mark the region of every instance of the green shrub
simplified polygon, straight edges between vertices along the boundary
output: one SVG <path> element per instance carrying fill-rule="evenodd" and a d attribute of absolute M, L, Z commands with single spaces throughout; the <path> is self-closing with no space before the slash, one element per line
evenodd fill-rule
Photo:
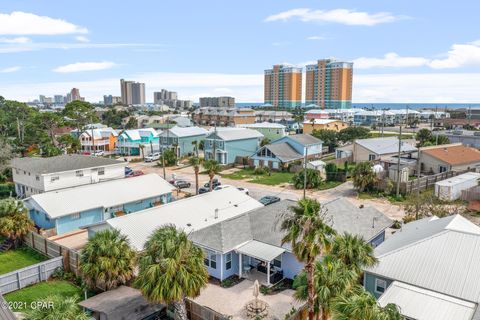
<path fill-rule="evenodd" d="M 7 182 L 9 183 L 4 183 L 0 184 L 0 199 L 2 199 L 10 197 L 10 196 L 15 197 L 16 195 L 15 191 L 15 187 L 13 183 Z"/>
<path fill-rule="evenodd" d="M 318 171 L 314 169 L 308 169 L 306 170 L 307 176 L 306 186 L 308 190 L 309 189 L 317 188 L 321 185 L 322 181 L 319 171 Z M 293 183 L 296 189 L 302 189 L 304 186 L 304 170 L 303 170 L 293 176 Z"/>
<path fill-rule="evenodd" d="M 337 179 L 337 175 L 338 169 L 335 163 L 327 163 L 325 167 L 326 176 L 326 180 L 329 181 L 334 181 Z"/>
<path fill-rule="evenodd" d="M 256 167 L 254 170 L 254 174 L 257 175 L 265 175 L 270 173 L 270 171 L 269 167 Z"/>

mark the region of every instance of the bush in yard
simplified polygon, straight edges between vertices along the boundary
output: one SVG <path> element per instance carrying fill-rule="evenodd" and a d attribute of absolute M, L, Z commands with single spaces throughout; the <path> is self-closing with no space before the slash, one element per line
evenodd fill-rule
<path fill-rule="evenodd" d="M 270 172 L 270 171 L 269 167 L 256 167 L 254 170 L 254 174 L 257 175 L 262 175 L 269 174 Z"/>
<path fill-rule="evenodd" d="M 377 177 L 373 170 L 370 162 L 361 162 L 354 168 L 353 173 L 353 181 L 354 187 L 358 189 L 361 192 L 371 189 L 376 181 Z"/>
<path fill-rule="evenodd" d="M 24 205 L 22 201 L 17 200 L 13 198 L 9 198 L 0 200 L 0 235 L 4 236 L 10 239 L 14 245 L 14 247 L 18 247 L 22 241 L 22 237 L 26 235 L 31 228 L 33 227 L 33 223 L 28 216 L 28 210 Z"/>
<path fill-rule="evenodd" d="M 177 157 L 174 151 L 172 150 L 164 150 L 164 156 L 163 154 L 165 165 L 166 166 L 174 166 L 177 162 Z M 162 166 L 162 160 L 161 160 L 158 162 L 159 166 Z"/>
<path fill-rule="evenodd" d="M 326 181 L 336 181 L 337 177 L 338 168 L 337 167 L 334 163 L 327 163 L 325 167 L 326 177 Z"/>
<path fill-rule="evenodd" d="M 309 189 L 318 188 L 322 183 L 322 179 L 318 170 L 312 169 L 308 169 L 306 170 L 307 176 L 307 181 L 306 185 L 307 189 Z M 304 185 L 304 176 L 305 170 L 303 170 L 293 176 L 293 183 L 296 189 L 303 189 Z"/>
<path fill-rule="evenodd" d="M 29 310 L 24 318 L 26 320 L 47 320 L 62 319 L 89 320 L 90 318 L 80 307 L 77 303 L 79 302 L 79 297 L 66 297 L 58 295 L 53 295 L 41 300 L 39 306 L 46 305 L 44 307 L 40 307 Z M 50 303 L 53 303 L 53 307 L 46 307 L 50 305 Z"/>

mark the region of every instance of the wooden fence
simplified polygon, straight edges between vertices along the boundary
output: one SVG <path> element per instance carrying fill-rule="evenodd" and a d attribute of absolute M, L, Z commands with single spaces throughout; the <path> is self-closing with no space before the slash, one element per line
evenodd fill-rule
<path fill-rule="evenodd" d="M 21 289 L 29 285 L 43 281 L 46 281 L 54 272 L 58 268 L 63 268 L 63 257 L 57 257 L 46 261 L 36 264 L 4 274 L 0 276 L 0 293 L 4 294 Z"/>
<path fill-rule="evenodd" d="M 450 178 L 464 173 L 469 172 L 475 171 L 475 169 L 469 169 L 471 170 L 455 171 L 449 171 L 437 174 L 427 176 L 412 180 L 401 184 L 404 186 L 401 186 L 402 193 L 411 193 L 417 191 L 417 189 L 424 190 L 433 187 L 437 181 L 441 181 Z"/>
<path fill-rule="evenodd" d="M 77 276 L 79 273 L 78 269 L 79 263 L 79 259 L 80 253 L 77 251 L 60 245 L 40 235 L 33 232 L 29 232 L 24 238 L 25 242 L 28 246 L 41 253 L 51 258 L 56 257 L 63 257 L 63 265 L 66 271 L 74 272 Z"/>
<path fill-rule="evenodd" d="M 468 189 L 464 190 L 461 191 L 461 195 L 460 199 L 464 201 L 473 201 L 480 200 L 480 186 L 475 186 Z"/>
<path fill-rule="evenodd" d="M 186 306 L 188 317 L 188 319 L 193 320 L 226 320 L 231 319 L 227 316 L 219 313 L 207 307 L 201 305 L 187 298 L 186 300 Z"/>

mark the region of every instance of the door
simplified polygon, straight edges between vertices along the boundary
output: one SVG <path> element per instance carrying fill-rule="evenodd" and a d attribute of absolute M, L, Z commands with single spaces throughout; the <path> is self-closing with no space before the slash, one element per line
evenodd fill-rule
<path fill-rule="evenodd" d="M 92 169 L 91 172 L 91 183 L 95 183 L 99 182 L 98 169 Z"/>

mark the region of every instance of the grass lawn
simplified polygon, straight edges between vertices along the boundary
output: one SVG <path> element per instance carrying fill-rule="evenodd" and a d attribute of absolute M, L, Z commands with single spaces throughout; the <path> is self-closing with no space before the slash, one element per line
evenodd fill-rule
<path fill-rule="evenodd" d="M 323 182 L 318 189 L 319 190 L 325 190 L 329 189 L 334 188 L 342 184 L 344 182 L 336 181 L 326 181 L 328 182 Z"/>
<path fill-rule="evenodd" d="M 222 175 L 223 178 L 235 180 L 246 180 L 249 182 L 267 185 L 276 185 L 291 182 L 292 178 L 294 175 L 293 173 L 285 172 L 276 172 L 272 171 L 270 175 L 266 174 L 262 175 L 254 175 L 254 169 L 250 168 L 245 168 L 247 169 L 242 169 L 233 173 L 229 174 Z"/>
<path fill-rule="evenodd" d="M 47 260 L 47 258 L 30 248 L 25 246 L 18 249 L 13 250 L 13 249 L 3 253 L 0 253 L 0 274 L 3 274 L 31 265 Z"/>
<path fill-rule="evenodd" d="M 21 311 L 26 309 L 30 309 L 31 302 L 36 302 L 45 298 L 52 295 L 60 295 L 63 297 L 82 296 L 82 292 L 80 288 L 76 286 L 69 282 L 62 280 L 52 280 L 54 281 L 41 282 L 24 288 L 8 294 L 4 295 L 5 300 L 8 302 L 17 302 L 11 306 L 20 305 L 18 306 L 24 309 L 18 309 L 13 311 Z"/>

